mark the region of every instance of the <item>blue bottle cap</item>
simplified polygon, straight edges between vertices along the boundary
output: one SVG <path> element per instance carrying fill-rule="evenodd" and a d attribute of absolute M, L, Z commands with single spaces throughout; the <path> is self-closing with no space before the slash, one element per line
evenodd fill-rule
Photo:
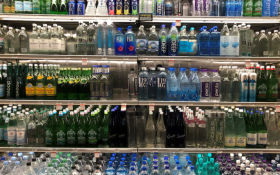
<path fill-rule="evenodd" d="M 143 168 L 142 166 L 142 170 L 145 171 L 148 169 L 144 166 Z"/>
<path fill-rule="evenodd" d="M 20 156 L 21 158 L 22 154 L 21 151 L 20 153 L 19 151 L 18 156 Z"/>
<path fill-rule="evenodd" d="M 114 159 L 114 157 L 111 157 L 110 160 L 113 161 Z"/>
<path fill-rule="evenodd" d="M 124 165 L 124 161 L 123 163 L 121 160 L 120 165 Z"/>
<path fill-rule="evenodd" d="M 148 163 L 145 161 L 143 161 L 142 164 L 145 165 Z"/>
<path fill-rule="evenodd" d="M 192 163 L 192 161 L 189 160 L 188 163 L 190 166 Z"/>
<path fill-rule="evenodd" d="M 11 160 L 14 161 L 16 160 L 16 157 L 12 157 Z"/>
<path fill-rule="evenodd" d="M 113 162 L 111 161 L 109 161 L 109 165 L 112 165 Z"/>
<path fill-rule="evenodd" d="M 117 155 L 114 153 L 111 155 L 114 157 Z"/>
<path fill-rule="evenodd" d="M 27 160 L 28 158 L 28 156 L 23 156 L 23 160 Z"/>
<path fill-rule="evenodd" d="M 132 171 L 135 171 L 135 168 L 133 166 L 129 169 Z"/>
<path fill-rule="evenodd" d="M 186 160 L 190 160 L 190 156 L 186 156 Z"/>
<path fill-rule="evenodd" d="M 15 164 L 16 165 L 20 165 L 20 161 L 16 161 Z"/>
<path fill-rule="evenodd" d="M 165 28 L 166 26 L 167 25 L 163 24 L 162 23 L 161 28 Z"/>
<path fill-rule="evenodd" d="M 147 160 L 147 156 L 146 158 L 144 155 L 143 160 Z"/>
<path fill-rule="evenodd" d="M 122 28 L 118 27 L 117 29 L 118 31 L 122 31 Z"/>
<path fill-rule="evenodd" d="M 1 161 L 6 159 L 5 158 L 5 157 L 1 157 Z"/>
<path fill-rule="evenodd" d="M 131 30 L 132 28 L 132 26 L 128 26 L 127 30 Z"/>
<path fill-rule="evenodd" d="M 180 71 L 186 71 L 186 68 L 180 68 Z"/>
<path fill-rule="evenodd" d="M 136 161 L 136 158 L 134 157 L 133 156 L 132 161 Z"/>
<path fill-rule="evenodd" d="M 8 161 L 4 161 L 3 165 L 4 163 L 4 165 L 8 165 Z"/>
<path fill-rule="evenodd" d="M 213 155 L 210 153 L 208 153 L 208 157 L 211 157 Z M 204 68 L 204 70 L 205 70 L 205 69 Z M 207 70 L 207 69 L 206 68 L 206 70 Z"/>
<path fill-rule="evenodd" d="M 181 170 L 182 168 L 179 164 L 177 167 L 178 170 Z"/>
<path fill-rule="evenodd" d="M 179 164 L 179 160 L 176 160 L 176 164 Z"/>
<path fill-rule="evenodd" d="M 262 112 L 260 112 L 260 114 L 265 114 Z"/>
<path fill-rule="evenodd" d="M 192 70 L 196 72 L 197 70 L 197 68 L 192 68 L 194 69 Z"/>
<path fill-rule="evenodd" d="M 154 169 L 158 169 L 158 166 L 154 166 Z"/>
<path fill-rule="evenodd" d="M 165 161 L 164 164 L 169 164 L 169 162 L 167 161 Z"/>
<path fill-rule="evenodd" d="M 169 169 L 169 166 L 165 166 L 165 169 Z"/>
<path fill-rule="evenodd" d="M 168 160 L 168 156 L 164 156 L 164 160 Z"/>
<path fill-rule="evenodd" d="M 104 65 L 101 67 L 106 68 L 111 67 L 108 65 Z"/>
<path fill-rule="evenodd" d="M 124 152 L 123 157 L 126 157 L 126 154 Z"/>
<path fill-rule="evenodd" d="M 120 159 L 123 161 L 125 161 L 125 158 L 123 157 Z"/>
<path fill-rule="evenodd" d="M 13 156 L 13 153 L 11 152 L 7 155 L 9 156 Z"/>
<path fill-rule="evenodd" d="M 134 166 L 135 164 L 135 162 L 131 162 L 131 165 Z"/>
<path fill-rule="evenodd" d="M 191 166 L 191 170 L 194 170 L 196 168 L 193 166 Z"/>
<path fill-rule="evenodd" d="M 175 161 L 177 158 L 178 160 L 178 156 L 174 156 Z M 175 69 L 174 67 L 173 69 Z"/>
<path fill-rule="evenodd" d="M 157 161 L 153 161 L 153 163 L 154 165 L 158 163 Z"/>
<path fill-rule="evenodd" d="M 170 68 L 169 72 L 170 71 L 173 71 L 171 72 L 175 71 L 175 68 Z M 178 157 L 179 156 L 175 156 L 174 156 L 174 159 L 177 159 L 175 157 L 176 157 L 177 157 L 178 160 Z"/>
<path fill-rule="evenodd" d="M 138 154 L 134 153 L 133 152 L 132 157 L 136 157 L 137 155 Z"/>
<path fill-rule="evenodd" d="M 154 158 L 155 159 L 157 159 L 159 157 L 155 155 Z"/>

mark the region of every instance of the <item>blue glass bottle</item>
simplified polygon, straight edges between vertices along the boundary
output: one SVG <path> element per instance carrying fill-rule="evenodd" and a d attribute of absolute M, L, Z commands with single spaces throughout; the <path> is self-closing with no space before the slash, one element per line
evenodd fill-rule
<path fill-rule="evenodd" d="M 180 68 L 181 73 L 182 71 L 180 78 L 178 80 L 179 84 L 178 82 L 179 90 L 179 101 L 188 101 L 188 91 L 189 83 L 190 83 L 188 78 L 186 74 L 186 68 Z"/>
<path fill-rule="evenodd" d="M 147 71 L 147 68 L 146 67 L 142 67 L 140 72 L 139 75 L 138 95 L 138 99 L 141 100 L 148 100 L 148 81 L 149 75 Z"/>
<path fill-rule="evenodd" d="M 219 56 L 220 54 L 220 32 L 217 31 L 217 26 L 214 26 L 213 30 L 210 34 L 209 52 L 210 56 L 211 55 Z"/>
<path fill-rule="evenodd" d="M 178 97 L 178 88 L 179 90 L 178 85 L 177 78 L 175 72 L 175 68 L 169 68 L 169 73 L 167 81 L 167 101 L 176 101 Z"/>
<path fill-rule="evenodd" d="M 203 30 L 199 35 L 199 41 L 200 45 L 199 50 L 199 55 L 204 56 L 208 56 L 209 54 L 209 37 L 210 33 L 207 30 L 207 26 L 203 26 Z"/>
<path fill-rule="evenodd" d="M 188 99 L 191 101 L 199 101 L 200 97 L 199 95 L 200 93 L 200 80 L 197 74 L 197 68 L 190 68 L 190 76 L 189 81 L 190 81 L 188 89 L 189 89 L 188 95 Z"/>
<path fill-rule="evenodd" d="M 128 26 L 127 31 L 125 35 L 125 54 L 128 55 L 135 55 L 135 35 L 132 30 L 132 27 L 130 26 Z"/>
<path fill-rule="evenodd" d="M 118 30 L 115 36 L 115 55 L 124 55 L 124 35 L 121 28 L 118 28 Z"/>

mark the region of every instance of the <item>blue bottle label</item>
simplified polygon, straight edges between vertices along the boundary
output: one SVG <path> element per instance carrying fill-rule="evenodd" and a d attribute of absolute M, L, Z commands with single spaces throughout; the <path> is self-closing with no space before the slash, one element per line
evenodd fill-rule
<path fill-rule="evenodd" d="M 187 40 L 180 40 L 179 43 L 179 52 L 178 50 L 179 53 L 183 52 L 187 53 L 189 48 L 189 41 Z"/>
<path fill-rule="evenodd" d="M 160 43 L 160 55 L 167 55 L 167 36 L 162 36 L 159 38 L 160 42 L 159 45 Z"/>
<path fill-rule="evenodd" d="M 136 39 L 136 50 L 141 51 L 146 51 L 147 50 L 147 46 L 148 40 L 146 39 Z"/>
<path fill-rule="evenodd" d="M 156 11 L 156 15 L 159 16 L 163 16 L 163 12 L 164 8 L 163 0 L 157 0 L 157 5 L 156 9 L 157 7 Z"/>
<path fill-rule="evenodd" d="M 210 83 L 208 82 L 202 82 L 201 84 L 201 88 L 202 94 L 201 92 L 201 97 L 209 97 L 210 95 Z"/>
<path fill-rule="evenodd" d="M 69 15 L 76 15 L 76 3 L 72 1 L 69 1 Z"/>
<path fill-rule="evenodd" d="M 110 0 L 108 1 L 109 15 L 115 15 L 115 4 L 114 0 Z"/>
<path fill-rule="evenodd" d="M 166 4 L 165 2 L 165 16 L 172 16 L 173 14 L 172 15 L 173 4 L 171 2 L 167 2 Z"/>
<path fill-rule="evenodd" d="M 112 48 L 112 39 L 113 35 L 112 34 L 112 29 L 108 29 L 108 48 Z"/>
<path fill-rule="evenodd" d="M 271 3 L 270 16 L 278 16 L 279 2 L 278 0 L 271 0 Z"/>
<path fill-rule="evenodd" d="M 85 4 L 82 2 L 78 2 L 77 5 L 77 15 L 84 15 L 85 11 Z"/>
<path fill-rule="evenodd" d="M 128 35 L 127 37 L 126 35 L 126 54 L 129 55 L 135 55 L 135 41 L 133 36 L 132 35 Z"/>
<path fill-rule="evenodd" d="M 166 89 L 167 78 L 157 78 L 157 88 L 160 89 Z"/>
<path fill-rule="evenodd" d="M 132 15 L 138 15 L 138 1 L 137 0 L 133 0 L 131 1 L 132 11 Z"/>
<path fill-rule="evenodd" d="M 241 102 L 247 102 L 248 100 L 248 79 L 245 79 L 241 84 L 241 94 L 240 92 L 241 97 L 241 99 L 240 97 Z"/>
<path fill-rule="evenodd" d="M 124 55 L 124 37 L 122 36 L 116 36 L 115 41 L 115 54 L 118 55 Z"/>
<path fill-rule="evenodd" d="M 210 87 L 211 91 L 211 97 L 220 97 L 220 82 L 211 82 L 211 89 Z"/>
<path fill-rule="evenodd" d="M 158 52 L 158 49 L 159 41 L 148 41 L 148 52 Z"/>
<path fill-rule="evenodd" d="M 32 6 L 32 2 L 30 1 L 23 1 L 23 5 L 24 11 L 31 12 L 33 8 Z"/>
<path fill-rule="evenodd" d="M 97 34 L 98 40 L 98 46 L 97 44 L 98 48 L 103 48 L 103 43 L 102 45 L 103 41 L 102 43 L 103 40 L 102 35 L 102 30 L 103 29 L 99 28 L 97 30 L 98 36 Z"/>
<path fill-rule="evenodd" d="M 148 78 L 146 77 L 140 77 L 139 80 L 139 88 L 147 88 L 148 86 Z"/>
<path fill-rule="evenodd" d="M 262 16 L 270 16 L 270 12 L 271 0 L 263 0 L 263 5 Z"/>
<path fill-rule="evenodd" d="M 15 1 L 15 11 L 18 12 L 22 12 L 23 10 L 23 2 L 21 1 Z"/>

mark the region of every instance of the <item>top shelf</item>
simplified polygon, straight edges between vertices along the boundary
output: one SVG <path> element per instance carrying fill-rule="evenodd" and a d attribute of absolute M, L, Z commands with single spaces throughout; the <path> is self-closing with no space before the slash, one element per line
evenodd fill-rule
<path fill-rule="evenodd" d="M 118 15 L 102 16 L 97 16 L 75 15 L 53 15 L 33 14 L 0 14 L 0 20 L 9 21 L 32 21 L 37 22 L 35 21 L 53 22 L 57 21 L 58 22 L 77 22 L 82 20 L 85 21 L 92 21 L 96 22 L 99 20 L 111 20 L 114 22 L 134 22 L 138 20 L 138 16 L 124 15 L 116 16 Z M 155 23 L 171 23 L 177 20 L 181 21 L 181 23 L 251 23 L 249 24 L 256 23 L 280 23 L 280 17 L 217 17 L 207 16 L 203 17 L 191 16 L 153 16 L 153 21 L 149 21 Z"/>

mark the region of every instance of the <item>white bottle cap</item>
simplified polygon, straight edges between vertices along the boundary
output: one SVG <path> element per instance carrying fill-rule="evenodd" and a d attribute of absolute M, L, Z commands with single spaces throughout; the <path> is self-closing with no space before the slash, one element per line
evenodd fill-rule
<path fill-rule="evenodd" d="M 250 168 L 246 168 L 246 172 L 250 172 Z"/>
<path fill-rule="evenodd" d="M 261 168 L 257 168 L 256 170 L 257 172 L 261 172 Z"/>

